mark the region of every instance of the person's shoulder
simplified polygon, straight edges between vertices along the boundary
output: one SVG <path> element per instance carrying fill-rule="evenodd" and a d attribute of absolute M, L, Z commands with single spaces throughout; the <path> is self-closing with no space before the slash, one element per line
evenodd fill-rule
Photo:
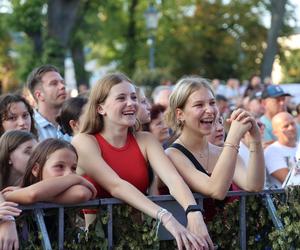
<path fill-rule="evenodd" d="M 95 143 L 96 140 L 94 135 L 84 133 L 80 133 L 76 135 L 72 138 L 71 144 L 72 143 L 74 145 L 81 146 L 85 146 L 85 144 L 90 144 Z"/>
<path fill-rule="evenodd" d="M 133 137 L 134 136 L 136 140 L 141 141 L 145 141 L 154 140 L 155 136 L 154 138 L 153 134 L 147 131 L 140 131 L 133 133 Z"/>

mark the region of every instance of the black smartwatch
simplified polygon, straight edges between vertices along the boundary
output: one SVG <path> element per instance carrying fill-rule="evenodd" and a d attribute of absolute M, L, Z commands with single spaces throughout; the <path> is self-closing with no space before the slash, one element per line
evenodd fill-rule
<path fill-rule="evenodd" d="M 185 213 L 187 217 L 188 213 L 196 211 L 204 212 L 204 208 L 203 210 L 202 206 L 198 205 L 189 205 L 186 210 Z"/>

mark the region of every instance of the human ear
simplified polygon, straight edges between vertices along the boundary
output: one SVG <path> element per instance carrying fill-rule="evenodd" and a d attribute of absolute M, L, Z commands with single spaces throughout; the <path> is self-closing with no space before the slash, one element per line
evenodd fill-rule
<path fill-rule="evenodd" d="M 44 96 L 42 91 L 40 89 L 36 89 L 34 92 L 34 95 L 37 100 L 39 100 L 43 101 L 44 100 Z"/>
<path fill-rule="evenodd" d="M 70 126 L 73 132 L 76 132 L 78 129 L 78 122 L 74 120 L 70 120 L 69 123 Z"/>
<path fill-rule="evenodd" d="M 40 165 L 37 163 L 35 163 L 32 169 L 32 174 L 36 177 L 38 177 L 40 170 Z"/>
<path fill-rule="evenodd" d="M 182 109 L 178 108 L 176 108 L 175 112 L 176 116 L 176 120 L 179 121 L 184 122 L 184 113 Z"/>
<path fill-rule="evenodd" d="M 106 113 L 104 110 L 102 105 L 100 103 L 97 108 L 97 113 L 103 116 L 107 114 Z"/>

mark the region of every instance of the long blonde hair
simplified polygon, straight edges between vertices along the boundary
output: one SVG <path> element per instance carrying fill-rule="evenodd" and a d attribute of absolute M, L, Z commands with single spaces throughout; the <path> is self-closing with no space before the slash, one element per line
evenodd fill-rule
<path fill-rule="evenodd" d="M 81 129 L 81 133 L 93 134 L 101 132 L 103 130 L 104 126 L 103 116 L 97 112 L 98 106 L 104 103 L 112 87 L 124 81 L 131 83 L 133 82 L 124 74 L 119 72 L 107 74 L 96 83 L 92 89 L 89 98 L 84 114 L 83 122 Z"/>
<path fill-rule="evenodd" d="M 171 94 L 169 98 L 169 105 L 166 112 L 165 113 L 165 119 L 168 126 L 172 128 L 172 130 L 178 134 L 181 130 L 183 126 L 177 119 L 176 114 L 176 108 L 183 109 L 190 95 L 194 92 L 201 88 L 207 88 L 215 97 L 215 95 L 210 85 L 210 82 L 206 79 L 199 76 L 187 76 L 182 78 L 176 83 L 176 84 L 174 89 Z"/>

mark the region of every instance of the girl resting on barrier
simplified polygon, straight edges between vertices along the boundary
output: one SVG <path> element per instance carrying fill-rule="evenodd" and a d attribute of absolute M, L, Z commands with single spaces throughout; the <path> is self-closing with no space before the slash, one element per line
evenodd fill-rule
<path fill-rule="evenodd" d="M 112 196 L 120 199 L 146 214 L 159 220 L 175 238 L 179 249 L 206 249 L 214 248 L 201 215 L 199 211 L 188 213 L 188 230 L 181 225 L 170 213 L 160 207 L 145 196 L 146 191 L 149 185 L 147 166 L 148 161 L 160 178 L 167 184 L 171 193 L 185 209 L 196 204 L 194 197 L 164 152 L 161 145 L 149 132 L 135 132 L 136 118 L 138 104 L 135 88 L 130 79 L 121 73 L 113 73 L 105 76 L 93 87 L 85 113 L 81 133 L 74 137 L 72 143 L 77 149 L 79 157 L 78 165 L 80 169 L 97 187 L 99 198 Z"/>
<path fill-rule="evenodd" d="M 84 202 L 95 197 L 96 193 L 95 187 L 82 177 L 76 174 L 76 169 L 78 156 L 75 148 L 68 142 L 57 139 L 49 138 L 38 144 L 32 153 L 28 161 L 25 174 L 22 182 L 21 187 L 7 187 L 2 192 L 4 196 L 5 200 L 15 202 L 22 204 L 32 204 L 38 202 L 52 202 L 64 204 L 72 204 Z"/>
<path fill-rule="evenodd" d="M 213 198 L 223 200 L 233 180 L 243 190 L 256 192 L 262 190 L 264 183 L 264 161 L 263 152 L 259 130 L 254 118 L 247 112 L 241 109 L 235 110 L 227 121 L 231 124 L 223 149 L 208 142 L 207 137 L 210 133 L 218 116 L 218 112 L 214 94 L 207 80 L 196 76 L 182 78 L 176 85 L 170 97 L 169 107 L 166 113 L 166 119 L 170 127 L 179 134 L 179 138 L 166 151 L 169 157 L 172 161 L 181 175 L 192 190 Z M 245 133 L 249 133 L 250 141 L 250 158 L 246 169 L 244 163 L 238 155 L 240 141 Z"/>
<path fill-rule="evenodd" d="M 11 130 L 13 131 L 8 131 L 3 134 L 0 139 L 0 191 L 7 186 L 15 185 L 19 185 L 25 173 L 27 162 L 32 151 L 37 142 L 36 137 L 32 134 L 28 132 L 20 130 Z M 19 244 L 14 217 L 18 216 L 21 212 L 21 210 L 17 208 L 18 204 L 13 202 L 6 202 L 0 192 L 0 249 L 10 250 L 19 248 Z"/>

